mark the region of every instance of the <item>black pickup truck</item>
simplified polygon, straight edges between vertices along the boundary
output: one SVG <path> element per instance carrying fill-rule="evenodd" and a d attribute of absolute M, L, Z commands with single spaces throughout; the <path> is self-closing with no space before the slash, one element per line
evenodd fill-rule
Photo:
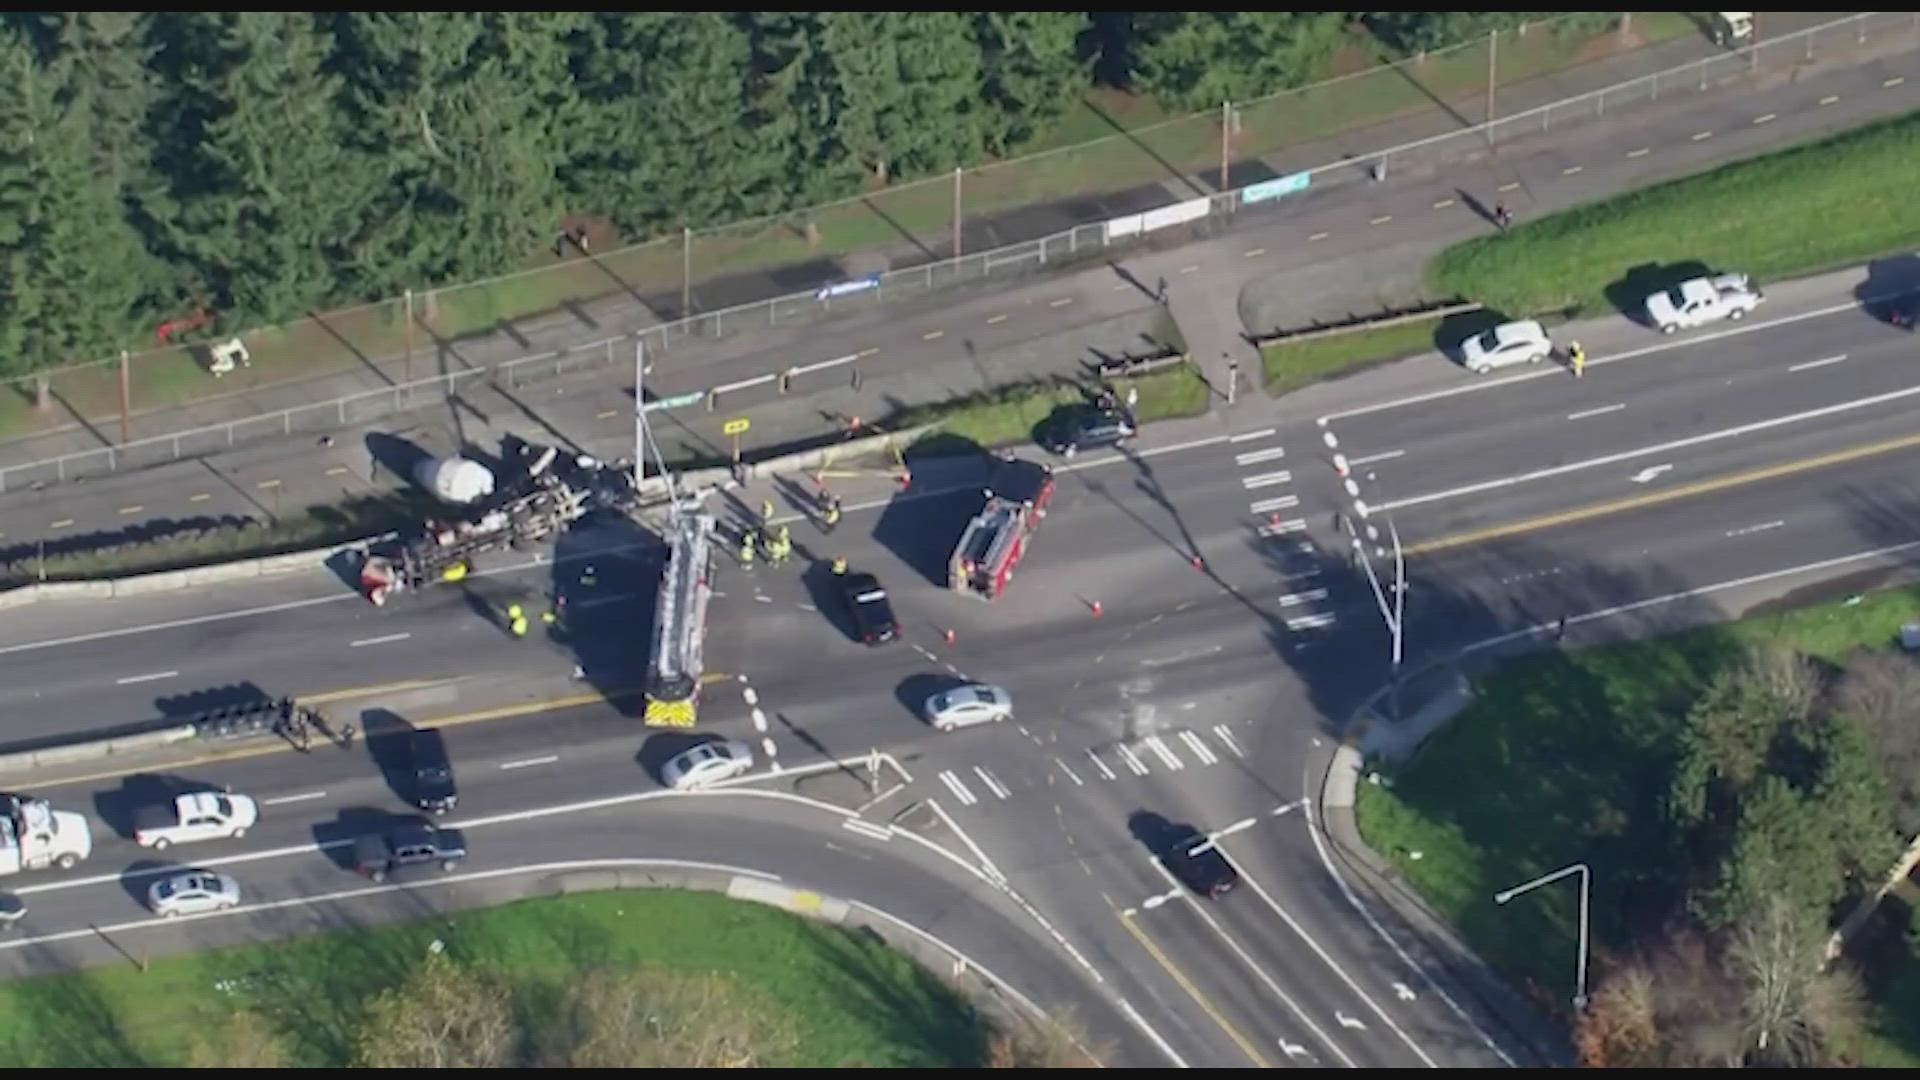
<path fill-rule="evenodd" d="M 442 872 L 451 872 L 466 856 L 464 837 L 458 830 L 437 828 L 424 819 L 415 819 L 396 824 L 378 833 L 356 837 L 353 849 L 355 870 L 378 884 L 396 876 L 406 877 L 436 864 Z"/>

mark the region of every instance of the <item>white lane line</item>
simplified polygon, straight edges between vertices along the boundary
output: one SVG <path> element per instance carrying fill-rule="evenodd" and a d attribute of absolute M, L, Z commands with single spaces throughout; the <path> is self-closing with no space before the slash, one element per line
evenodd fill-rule
<path fill-rule="evenodd" d="M 769 732 L 769 726 L 767 718 L 763 710 L 758 707 L 753 707 L 750 713 L 756 732 L 763 735 Z"/>
<path fill-rule="evenodd" d="M 754 706 L 758 704 L 759 698 L 757 690 L 750 685 L 742 687 L 742 695 L 744 702 L 750 706 Z M 742 676 L 740 681 L 745 682 L 745 676 Z"/>
<path fill-rule="evenodd" d="M 1084 786 L 1084 782 L 1078 776 L 1061 758 L 1055 757 L 1054 759 L 1061 769 L 1073 782 L 1077 786 Z"/>
<path fill-rule="evenodd" d="M 1221 740 L 1235 756 L 1243 758 L 1246 756 L 1244 752 L 1240 747 L 1225 724 L 1215 724 L 1212 729 L 1217 738 Z"/>
<path fill-rule="evenodd" d="M 1119 744 L 1117 749 L 1124 762 L 1135 775 L 1146 775 L 1149 771 L 1146 765 L 1133 752 L 1131 748 L 1124 744 Z"/>
<path fill-rule="evenodd" d="M 1291 607 L 1323 600 L 1328 596 L 1329 590 L 1323 587 L 1302 592 L 1282 595 L 1278 600 L 1281 607 Z"/>
<path fill-rule="evenodd" d="M 1009 797 L 1010 791 L 991 774 L 981 766 L 975 765 L 973 770 L 983 783 L 999 798 L 1004 800 Z"/>
<path fill-rule="evenodd" d="M 1101 773 L 1105 779 L 1110 780 L 1116 779 L 1116 775 L 1094 752 L 1091 748 L 1086 748 L 1085 752 L 1087 756 Z"/>
<path fill-rule="evenodd" d="M 939 775 L 940 779 L 963 805 L 972 805 L 978 801 L 972 793 L 950 770 L 943 770 Z"/>
<path fill-rule="evenodd" d="M 1631 159 L 1645 156 L 1650 153 L 1650 148 L 1640 148 L 1626 152 L 1625 156 Z"/>
<path fill-rule="evenodd" d="M 1366 465 L 1399 458 L 1407 452 L 1403 449 L 1398 449 L 1351 459 L 1349 465 L 1354 466 Z"/>
<path fill-rule="evenodd" d="M 1285 458 L 1285 448 L 1276 446 L 1237 454 L 1235 458 L 1236 465 L 1244 467 L 1267 461 Z"/>
<path fill-rule="evenodd" d="M 1293 533 L 1303 532 L 1308 527 L 1305 519 L 1282 520 L 1278 525 L 1264 524 L 1259 527 L 1258 534 L 1261 538 L 1275 538 Z"/>
<path fill-rule="evenodd" d="M 271 798 L 261 800 L 260 805 L 265 806 L 276 806 L 325 798 L 327 794 L 324 790 Z"/>
<path fill-rule="evenodd" d="M 1267 514 L 1278 510 L 1289 509 L 1299 505 L 1299 497 L 1292 495 L 1286 495 L 1257 501 L 1249 504 L 1250 512 L 1257 514 Z"/>
<path fill-rule="evenodd" d="M 1177 771 L 1185 768 L 1185 763 L 1162 742 L 1158 735 L 1146 737 L 1142 742 L 1145 747 L 1155 753 L 1169 769 Z"/>
<path fill-rule="evenodd" d="M 1188 651 L 1168 657 L 1147 659 L 1140 662 L 1141 667 L 1156 668 L 1191 662 L 1217 654 L 1224 650 L 1224 645 L 1217 644 L 1210 647 Z"/>
<path fill-rule="evenodd" d="M 1216 843 L 1216 848 L 1241 877 L 1266 904 L 1363 1003 L 1430 1068 L 1438 1068 L 1437 1064 L 1352 977 L 1319 943 L 1304 927 L 1282 908 L 1255 878 L 1250 877 L 1233 856 Z M 1361 1027 L 1361 1021 L 1336 1012 L 1336 1019 L 1344 1027 Z"/>
<path fill-rule="evenodd" d="M 842 820 L 842 827 L 846 829 L 882 842 L 889 840 L 892 834 L 885 828 L 857 818 L 847 818 Z"/>
<path fill-rule="evenodd" d="M 519 760 L 502 763 L 499 767 L 500 770 L 506 771 L 554 763 L 559 760 L 559 756 L 556 754 L 539 757 Z"/>
<path fill-rule="evenodd" d="M 1243 487 L 1249 490 L 1289 483 L 1292 475 L 1286 470 L 1279 470 L 1275 472 L 1242 478 Z"/>
<path fill-rule="evenodd" d="M 1331 624 L 1336 621 L 1337 616 L 1333 613 L 1327 612 L 1285 620 L 1285 624 L 1290 631 L 1296 631 L 1321 627 Z"/>
<path fill-rule="evenodd" d="M 372 638 L 356 640 L 350 643 L 350 647 L 356 648 L 407 640 L 412 636 L 410 632 L 401 632 Z"/>
<path fill-rule="evenodd" d="M 178 676 L 179 671 L 168 671 L 120 678 L 115 680 L 117 685 L 127 685 L 167 679 Z"/>
<path fill-rule="evenodd" d="M 1210 765 L 1218 763 L 1219 758 L 1196 733 L 1189 731 L 1182 731 L 1180 735 L 1183 742 L 1200 758 L 1203 765 Z"/>
<path fill-rule="evenodd" d="M 1741 436 L 1900 400 L 1920 395 L 1920 385 L 1810 410 L 1719 430 L 1651 446 L 1642 447 L 1508 477 L 1503 477 L 1442 491 L 1392 501 L 1375 508 L 1380 511 L 1389 511 L 1517 485 L 1533 481 Z"/>
<path fill-rule="evenodd" d="M 773 772 L 778 773 L 783 770 L 777 760 L 778 754 L 778 748 L 771 736 L 762 737 L 761 744 L 762 752 L 769 761 Z"/>
<path fill-rule="evenodd" d="M 1626 406 L 1624 402 L 1568 414 L 1567 420 L 1576 420 L 1594 417 L 1624 410 Z"/>
<path fill-rule="evenodd" d="M 1801 363 L 1789 366 L 1788 371 L 1795 372 L 1837 364 L 1844 361 L 1848 358 L 1847 354 L 1839 354 L 1831 357 Z"/>
<path fill-rule="evenodd" d="M 1731 538 L 1762 532 L 1783 527 L 1785 523 L 1782 519 L 1770 522 L 1726 531 L 1724 536 Z"/>
<path fill-rule="evenodd" d="M 1253 440 L 1268 437 L 1274 435 L 1277 429 L 1270 427 L 1228 436 L 1228 441 L 1234 443 Z"/>

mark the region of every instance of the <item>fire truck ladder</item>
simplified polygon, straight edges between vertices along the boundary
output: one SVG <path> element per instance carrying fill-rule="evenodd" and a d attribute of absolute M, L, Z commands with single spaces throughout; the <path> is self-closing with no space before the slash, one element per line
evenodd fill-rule
<path fill-rule="evenodd" d="M 993 577 L 1011 549 L 1019 541 L 1022 507 L 995 500 L 970 522 L 955 553 L 950 582 L 955 591 L 989 592 Z"/>
<path fill-rule="evenodd" d="M 699 511 L 675 512 L 668 525 L 670 552 L 659 589 L 646 685 L 645 725 L 655 727 L 692 727 L 696 719 L 696 700 L 703 669 L 703 646 L 713 570 L 715 518 Z"/>

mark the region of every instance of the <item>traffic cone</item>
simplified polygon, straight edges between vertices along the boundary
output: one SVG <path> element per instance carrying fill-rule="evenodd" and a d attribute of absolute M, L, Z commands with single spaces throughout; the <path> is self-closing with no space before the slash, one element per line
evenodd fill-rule
<path fill-rule="evenodd" d="M 1091 613 L 1093 617 L 1097 618 L 1101 616 L 1103 612 L 1103 606 L 1100 601 L 1096 600 L 1091 601 Z"/>
<path fill-rule="evenodd" d="M 1281 519 L 1278 512 L 1271 512 L 1269 519 L 1269 524 L 1272 529 L 1277 530 L 1281 527 Z"/>
<path fill-rule="evenodd" d="M 943 635 L 945 643 L 950 646 L 954 645 L 956 640 L 956 635 L 953 629 L 949 628 L 945 630 Z"/>
<path fill-rule="evenodd" d="M 902 491 L 906 490 L 910 486 L 911 478 L 911 474 L 910 470 L 903 470 L 896 478 Z"/>
<path fill-rule="evenodd" d="M 1204 569 L 1204 564 L 1202 559 L 1198 554 L 1191 557 L 1191 565 L 1195 572 L 1202 572 Z"/>

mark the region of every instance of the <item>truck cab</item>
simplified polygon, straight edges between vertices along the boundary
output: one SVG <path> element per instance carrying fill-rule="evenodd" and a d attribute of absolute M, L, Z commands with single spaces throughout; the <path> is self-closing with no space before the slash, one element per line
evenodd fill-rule
<path fill-rule="evenodd" d="M 0 875 L 53 866 L 68 870 L 90 856 L 92 848 L 91 830 L 83 815 L 56 810 L 44 800 L 10 795 L 0 807 L 6 812 L 0 815 Z"/>

